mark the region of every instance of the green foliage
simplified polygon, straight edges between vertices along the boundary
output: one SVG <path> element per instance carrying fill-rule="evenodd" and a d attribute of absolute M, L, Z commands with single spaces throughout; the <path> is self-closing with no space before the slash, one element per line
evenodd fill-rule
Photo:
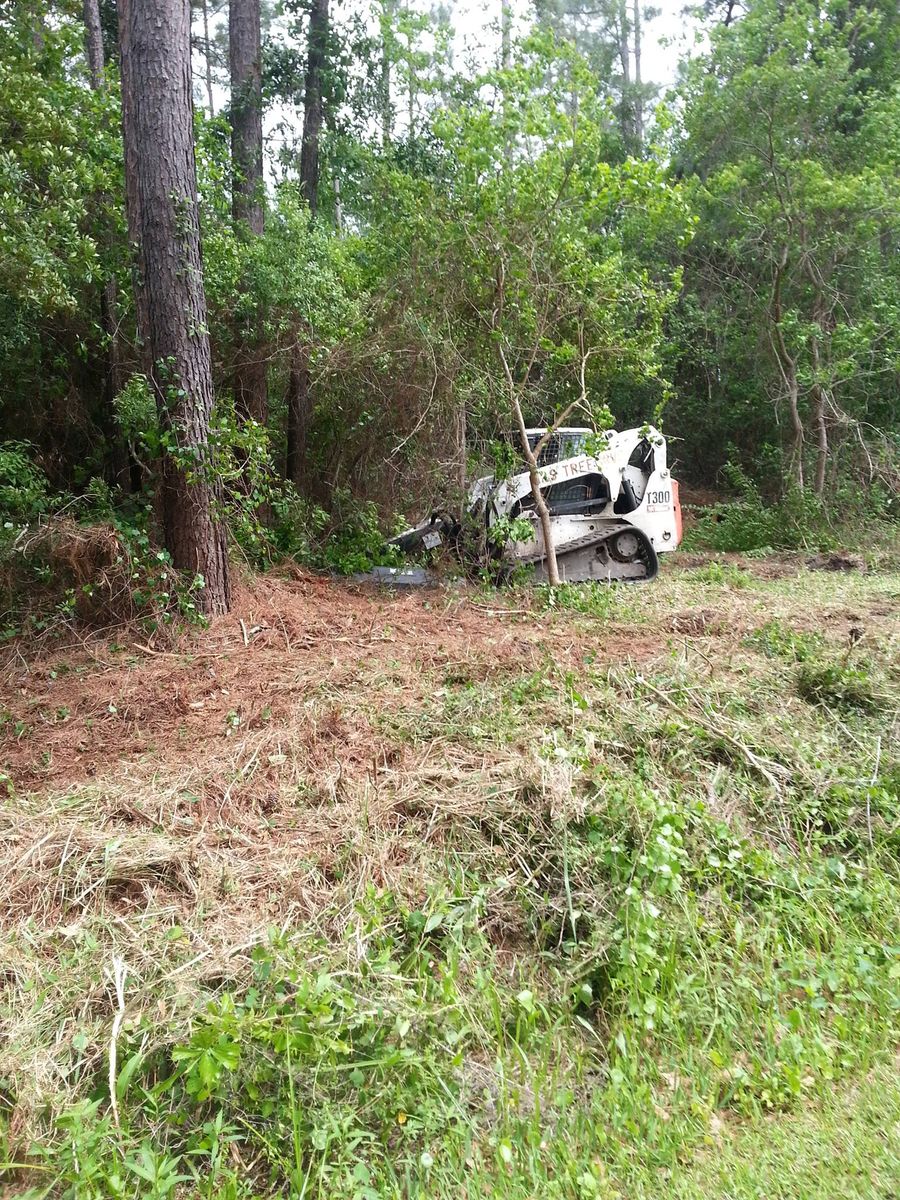
<path fill-rule="evenodd" d="M 331 516 L 322 544 L 315 549 L 311 562 L 342 574 L 362 572 L 376 565 L 397 565 L 401 560 L 397 549 L 386 545 L 377 510 L 373 503 L 358 501 L 348 494 L 335 497 L 339 506 L 335 514 Z"/>
<path fill-rule="evenodd" d="M 140 373 L 134 373 L 128 380 L 123 388 L 113 399 L 114 414 L 118 425 L 129 444 L 138 447 L 151 455 L 157 452 L 159 433 L 156 403 L 146 376 Z"/>
<path fill-rule="evenodd" d="M 289 484 L 281 484 L 273 496 L 272 507 L 274 518 L 270 533 L 274 550 L 310 567 L 348 575 L 366 571 L 374 566 L 400 565 L 402 558 L 396 548 L 388 545 L 378 511 L 373 503 L 358 500 L 350 492 L 337 490 L 332 497 L 333 509 L 330 513 L 300 496 Z"/>
<path fill-rule="evenodd" d="M 823 500 L 810 493 L 791 488 L 780 502 L 767 502 L 751 479 L 738 465 L 728 463 L 723 473 L 731 489 L 738 494 L 736 499 L 719 503 L 704 509 L 696 523 L 686 533 L 683 544 L 685 549 L 743 552 L 796 549 L 831 548 L 838 544 L 838 538 Z"/>
<path fill-rule="evenodd" d="M 558 587 L 541 586 L 538 590 L 538 601 L 541 607 L 547 611 L 559 610 L 580 613 L 604 620 L 614 619 L 622 607 L 621 590 L 615 585 L 591 582 L 575 584 L 565 582 Z"/>
<path fill-rule="evenodd" d="M 110 1200 L 129 1194 L 234 1200 L 290 1195 L 443 1200 L 462 1195 L 569 1200 L 608 1195 L 689 1195 L 725 1125 L 773 1136 L 891 1061 L 898 1028 L 896 764 L 889 743 L 891 715 L 883 704 L 839 709 L 823 697 L 807 705 L 785 685 L 785 670 L 836 664 L 824 639 L 797 631 L 786 616 L 750 633 L 752 670 L 739 652 L 726 662 L 681 650 L 642 668 L 548 661 L 472 679 L 469 657 L 437 662 L 418 693 L 398 692 L 389 657 L 368 676 L 402 704 L 360 694 L 382 737 L 427 767 L 415 778 L 391 770 L 379 778 L 380 803 L 404 809 L 403 841 L 373 820 L 365 772 L 344 782 L 359 795 L 358 820 L 323 861 L 289 863 L 301 885 L 321 888 L 315 919 L 277 924 L 250 950 L 222 957 L 221 978 L 194 966 L 211 939 L 205 896 L 178 909 L 202 940 L 166 914 L 133 932 L 146 959 L 118 1037 L 115 1126 L 108 1091 L 109 1011 L 85 1012 L 83 994 L 103 985 L 107 949 L 120 945 L 117 899 L 123 864 L 148 835 L 134 830 L 123 857 L 77 858 L 69 868 L 80 898 L 89 886 L 97 900 L 63 936 L 51 925 L 44 961 L 22 981 L 16 1030 L 37 1019 L 72 1103 L 40 1093 L 32 1143 L 13 1152 L 39 1168 L 26 1182 L 70 1200 Z M 70 821 L 96 818 L 97 791 L 65 793 L 64 852 L 79 855 Z M 359 879 L 400 848 L 404 887 L 389 891 Z M 346 814 L 317 793 L 319 769 L 314 763 L 302 779 L 325 821 Z M 630 591 L 616 622 L 635 623 L 654 594 Z M 888 591 L 862 575 L 851 580 L 859 607 Z M 587 587 L 553 593 L 563 598 L 623 596 L 624 590 Z M 583 610 L 576 604 L 562 642 L 585 640 Z M 818 582 L 844 604 L 848 580 Z M 779 584 L 767 583 L 761 601 L 785 603 Z M 293 768 L 284 779 L 291 814 L 298 780 Z M 57 1039 L 61 1010 L 68 1014 L 75 1034 Z M 806 597 L 791 612 L 802 623 L 811 609 Z M 868 665 L 872 696 L 882 688 L 877 668 Z"/>
<path fill-rule="evenodd" d="M 827 663 L 803 661 L 797 677 L 797 691 L 803 698 L 814 704 L 822 704 L 844 711 L 865 711 L 874 709 L 885 702 L 878 692 L 870 673 L 865 666 L 844 661 Z"/>
<path fill-rule="evenodd" d="M 170 556 L 150 538 L 151 508 L 141 500 L 124 509 L 104 481 L 93 478 L 80 496 L 53 493 L 45 476 L 34 463 L 28 446 L 17 442 L 0 448 L 0 518 L 4 522 L 0 544 L 0 592 L 3 610 L 2 638 L 63 633 L 74 622 L 93 626 L 135 622 L 148 631 L 180 621 L 201 622 L 196 596 L 204 584 L 201 576 L 185 576 L 173 569 Z"/>
<path fill-rule="evenodd" d="M 689 572 L 689 577 L 700 582 L 743 589 L 751 584 L 752 578 L 747 572 L 734 564 L 720 561 L 713 561 L 706 565 L 695 569 Z"/>
<path fill-rule="evenodd" d="M 34 461 L 33 447 L 23 442 L 0 442 L 0 518 L 7 529 L 13 528 L 16 522 L 26 521 L 34 518 L 47 509 L 49 501 L 49 481 Z"/>
<path fill-rule="evenodd" d="M 79 470 L 102 470 L 108 446 L 96 434 L 105 417 L 99 366 L 105 356 L 105 339 L 100 320 L 99 290 L 108 274 L 127 278 L 127 248 L 122 191 L 122 158 L 116 84 L 95 93 L 88 88 L 83 61 L 84 34 L 81 13 L 66 4 L 54 10 L 53 20 L 44 20 L 33 6 L 19 3 L 5 5 L 0 17 L 0 383 L 2 436 L 35 442 L 64 475 L 55 485 L 72 486 Z M 38 37 L 33 26 L 39 18 L 43 27 Z"/>
<path fill-rule="evenodd" d="M 673 150 L 699 217 L 697 237 L 686 255 L 685 292 L 673 330 L 681 343 L 680 392 L 672 417 L 689 437 L 687 469 L 711 481 L 730 445 L 773 493 L 804 482 L 823 494 L 840 472 L 871 480 L 882 454 L 879 429 L 894 429 L 897 399 L 891 349 L 900 331 L 900 294 L 891 234 L 898 221 L 896 146 L 888 147 L 881 134 L 898 128 L 897 83 L 900 66 L 900 22 L 895 4 L 874 0 L 849 8 L 843 0 L 818 6 L 805 0 L 760 0 L 739 20 L 710 27 L 710 52 L 686 65 L 679 129 Z M 885 477 L 896 474 L 896 453 Z M 821 433 L 829 443 L 819 451 Z"/>
<path fill-rule="evenodd" d="M 496 550 L 502 550 L 516 542 L 527 542 L 532 540 L 534 535 L 534 525 L 530 519 L 523 517 L 511 518 L 505 513 L 491 525 L 488 531 L 488 541 Z"/>
<path fill-rule="evenodd" d="M 798 632 L 785 627 L 778 619 L 772 619 L 745 639 L 745 643 L 769 657 L 775 657 L 797 662 L 804 662 L 819 655 L 823 648 L 824 640 L 821 634 Z"/>

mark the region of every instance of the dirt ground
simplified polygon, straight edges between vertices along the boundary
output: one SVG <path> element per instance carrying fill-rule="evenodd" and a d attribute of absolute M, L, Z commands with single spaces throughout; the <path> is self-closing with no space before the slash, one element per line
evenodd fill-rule
<path fill-rule="evenodd" d="M 697 605 L 697 585 L 682 595 L 677 583 L 707 558 L 684 555 L 680 566 L 651 586 L 635 590 L 635 619 L 605 619 L 581 614 L 540 612 L 528 592 L 490 594 L 454 587 L 390 591 L 297 572 L 294 577 L 262 576 L 240 586 L 233 612 L 202 630 L 188 630 L 172 645 L 140 635 L 96 634 L 32 649 L 13 648 L 0 681 L 0 766 L 17 792 L 69 787 L 138 762 L 178 767 L 227 753 L 235 735 L 298 726 L 299 710 L 316 696 L 318 717 L 308 731 L 313 758 L 326 750 L 348 763 L 379 761 L 394 752 L 372 729 L 364 708 L 377 689 L 379 710 L 404 707 L 446 679 L 476 681 L 535 672 L 551 661 L 562 668 L 581 665 L 588 654 L 597 666 L 648 662 L 668 652 L 672 636 L 710 639 L 733 645 L 765 619 L 766 601 L 741 589 L 710 588 Z M 795 598 L 787 601 L 794 625 L 812 629 L 828 624 L 838 637 L 863 620 L 872 635 L 893 625 L 894 604 L 876 598 L 865 613 L 832 605 L 828 613 L 803 605 L 805 580 L 814 579 L 797 555 L 750 561 L 725 555 L 761 581 L 799 580 Z"/>
<path fill-rule="evenodd" d="M 0 693 L 0 704 L 5 713 L 0 762 L 17 790 L 73 783 L 101 774 L 121 759 L 153 754 L 162 764 L 188 760 L 235 733 L 290 721 L 296 705 L 316 690 L 334 695 L 334 739 L 350 737 L 340 715 L 342 695 L 366 696 L 367 686 L 389 682 L 400 698 L 420 692 L 424 676 L 447 671 L 474 680 L 537 669 L 550 653 L 558 663 L 583 659 L 583 648 L 568 628 L 521 620 L 523 612 L 493 607 L 446 589 L 413 590 L 397 593 L 306 575 L 294 580 L 266 576 L 240 588 L 234 611 L 203 630 L 184 633 L 175 648 L 160 649 L 144 640 L 96 636 L 41 652 L 36 659 L 14 656 L 8 664 Z M 611 661 L 623 655 L 641 659 L 659 650 L 654 637 L 607 629 L 602 644 Z M 374 757 L 384 748 L 373 744 L 369 750 Z"/>

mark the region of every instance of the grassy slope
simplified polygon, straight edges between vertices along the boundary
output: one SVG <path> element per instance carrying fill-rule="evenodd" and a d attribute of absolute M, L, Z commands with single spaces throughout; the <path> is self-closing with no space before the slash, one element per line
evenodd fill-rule
<path fill-rule="evenodd" d="M 391 603 L 316 597 L 317 639 L 300 671 L 296 631 L 281 626 L 292 653 L 258 650 L 221 626 L 162 661 L 108 646 L 43 666 L 47 697 L 24 709 L 21 686 L 10 687 L 5 728 L 13 774 L 5 803 L 0 1092 L 9 1159 L 32 1161 L 36 1173 L 10 1172 L 14 1195 L 29 1185 L 80 1198 L 164 1195 L 373 1197 L 818 1196 L 896 1194 L 898 1093 L 893 1078 L 898 967 L 896 684 L 898 575 L 835 576 L 760 565 L 671 572 L 650 589 L 562 591 L 550 611 L 540 592 L 458 601 L 427 595 Z M 115 962 L 126 965 L 121 1026 L 115 1026 Z M 110 1037 L 116 1028 L 116 1106 L 107 1085 Z M 184 716 L 153 722 L 175 692 Z M 88 773 L 78 765 L 101 742 L 106 758 Z M 197 700 L 186 699 L 208 673 L 218 681 Z M 266 624 L 255 598 L 244 624 Z M 285 591 L 270 625 L 289 610 Z"/>

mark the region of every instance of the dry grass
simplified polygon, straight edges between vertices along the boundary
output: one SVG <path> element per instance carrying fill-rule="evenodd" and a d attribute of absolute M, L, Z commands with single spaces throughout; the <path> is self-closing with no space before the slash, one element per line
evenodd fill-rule
<path fill-rule="evenodd" d="M 720 689 L 747 669 L 742 636 L 775 614 L 799 628 L 826 628 L 839 646 L 853 622 L 889 657 L 898 639 L 891 610 L 898 583 L 886 578 L 775 580 L 741 589 L 707 587 L 675 572 L 652 588 L 627 592 L 610 623 L 567 612 L 492 617 L 467 600 L 438 593 L 390 598 L 311 580 L 265 581 L 243 597 L 240 612 L 168 653 L 134 643 L 122 653 L 101 642 L 8 667 L 6 764 L 11 783 L 0 808 L 0 1025 L 6 1073 L 16 1079 L 15 1136 L 26 1140 L 46 1102 L 62 1105 L 104 1066 L 115 1002 L 113 961 L 125 961 L 125 1030 L 150 1011 L 171 1042 L 214 987 L 248 978 L 252 948 L 272 930 L 305 924 L 336 941 L 354 922 L 355 905 L 370 887 L 389 890 L 414 906 L 454 867 L 473 863 L 490 885 L 486 921 L 498 945 L 515 950 L 525 940 L 519 894 L 548 892 L 562 922 L 559 830 L 583 812 L 566 760 L 542 753 L 554 729 L 576 730 L 581 719 L 564 680 L 593 656 L 593 681 L 578 686 L 610 714 L 608 741 L 595 748 L 599 760 L 629 760 L 632 747 L 615 711 L 633 711 L 649 739 L 660 720 L 680 714 L 724 743 L 772 794 L 774 837 L 792 837 L 778 808 L 779 787 L 792 766 L 784 709 L 762 716 L 766 743 L 782 741 L 786 756 L 776 763 L 764 755 L 734 715 L 709 715 L 708 695 L 654 695 L 630 672 L 604 673 L 629 660 L 649 677 L 664 664 Z M 472 684 L 484 707 L 452 728 L 433 723 Z M 522 698 L 504 718 L 503 689 L 542 673 L 548 689 Z M 710 795 L 726 817 L 742 820 L 740 794 Z M 17 713 L 39 722 L 31 734 L 15 734 Z M 673 772 L 690 769 L 668 746 Z M 40 721 L 62 705 L 65 719 Z"/>

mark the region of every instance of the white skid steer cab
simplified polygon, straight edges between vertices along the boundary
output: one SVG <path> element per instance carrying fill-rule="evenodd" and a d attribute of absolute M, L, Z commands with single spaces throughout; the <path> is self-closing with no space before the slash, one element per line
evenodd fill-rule
<path fill-rule="evenodd" d="M 681 539 L 681 517 L 677 484 L 669 474 L 665 438 L 652 427 L 597 435 L 587 428 L 560 428 L 547 437 L 537 456 L 540 491 L 548 511 L 560 578 L 566 582 L 651 580 L 659 570 L 658 554 L 674 550 Z M 528 469 L 500 480 L 490 476 L 476 480 L 468 495 L 468 519 L 489 530 L 504 518 L 520 536 L 530 523 L 531 534 L 506 546 L 506 556 L 513 564 L 532 565 L 536 582 L 546 579 L 544 542 Z M 446 541 L 458 546 L 465 525 L 444 513 L 433 513 L 428 521 L 395 537 L 392 544 L 411 554 L 436 548 Z M 526 431 L 532 452 L 546 435 L 545 429 Z"/>

